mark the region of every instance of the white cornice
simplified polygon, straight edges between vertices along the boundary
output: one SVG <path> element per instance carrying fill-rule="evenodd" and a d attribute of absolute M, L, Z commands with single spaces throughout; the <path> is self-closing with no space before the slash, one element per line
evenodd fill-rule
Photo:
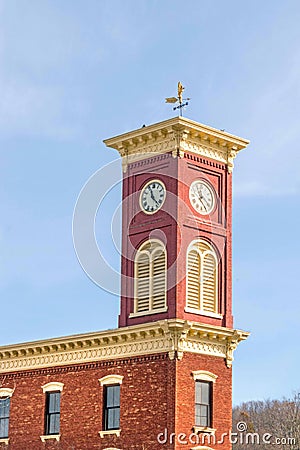
<path fill-rule="evenodd" d="M 71 336 L 0 347 L 0 373 L 3 373 L 75 364 L 86 363 L 162 353 L 168 353 L 171 360 L 175 357 L 181 359 L 184 352 L 188 352 L 211 355 L 225 358 L 228 368 L 233 362 L 233 353 L 239 342 L 246 339 L 249 333 L 238 330 L 208 325 L 177 319 L 173 319 L 91 333 Z"/>
<path fill-rule="evenodd" d="M 233 168 L 233 161 L 238 152 L 243 149 L 249 144 L 248 140 L 239 137 L 217 129 L 199 123 L 183 117 L 177 117 L 167 120 L 104 140 L 106 146 L 116 149 L 120 154 L 123 160 L 123 167 L 125 171 L 128 164 L 134 161 L 146 158 L 154 154 L 161 154 L 171 152 L 174 157 L 183 157 L 186 152 L 192 153 L 212 159 L 227 165 L 228 171 L 231 172 Z"/>

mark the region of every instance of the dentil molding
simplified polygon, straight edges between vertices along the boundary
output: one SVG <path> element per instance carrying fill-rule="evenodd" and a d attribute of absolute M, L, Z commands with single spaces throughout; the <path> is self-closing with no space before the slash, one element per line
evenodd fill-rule
<path fill-rule="evenodd" d="M 177 319 L 171 319 L 109 330 L 96 333 L 90 333 L 8 346 L 0 347 L 0 373 L 4 373 L 83 363 L 163 353 L 168 353 L 170 359 L 176 358 L 181 359 L 185 352 L 209 355 L 225 358 L 227 366 L 231 367 L 233 360 L 233 353 L 239 342 L 246 339 L 250 333 L 244 331 L 209 325 L 205 325 L 194 322 Z"/>

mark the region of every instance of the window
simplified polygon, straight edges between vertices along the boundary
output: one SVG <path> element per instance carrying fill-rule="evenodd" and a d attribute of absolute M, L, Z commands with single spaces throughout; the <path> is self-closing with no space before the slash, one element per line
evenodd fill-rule
<path fill-rule="evenodd" d="M 155 240 L 150 240 L 143 244 L 142 245 L 137 252 L 135 260 L 135 309 L 134 313 L 137 314 L 161 312 L 166 310 L 166 250 L 164 245 L 162 242 Z"/>
<path fill-rule="evenodd" d="M 8 441 L 5 443 L 8 443 L 9 421 L 10 417 L 10 403 L 11 397 L 14 391 L 13 389 L 7 388 L 0 388 L 0 438 L 1 442 L 6 441 Z"/>
<path fill-rule="evenodd" d="M 63 389 L 64 384 L 59 382 L 51 382 L 42 386 L 43 391 L 46 395 L 45 402 L 45 434 L 41 437 L 42 443 L 49 439 L 56 439 L 58 442 L 60 438 L 60 409 L 61 393 Z"/>
<path fill-rule="evenodd" d="M 208 432 L 212 432 L 216 431 L 212 428 L 212 423 L 213 389 L 213 385 L 216 381 L 217 375 L 205 370 L 201 370 L 192 372 L 193 377 L 195 381 L 195 421 L 194 432 L 203 431 Z"/>
<path fill-rule="evenodd" d="M 45 435 L 55 435 L 59 434 L 60 428 L 60 400 L 61 392 L 46 392 L 46 401 L 45 424 Z"/>
<path fill-rule="evenodd" d="M 196 381 L 195 404 L 195 425 L 200 427 L 211 428 L 211 382 L 203 381 Z"/>
<path fill-rule="evenodd" d="M 9 421 L 10 411 L 10 397 L 0 397 L 0 439 L 7 438 L 8 438 Z"/>
<path fill-rule="evenodd" d="M 187 311 L 192 312 L 198 311 L 207 315 L 214 315 L 218 314 L 218 269 L 217 271 L 218 261 L 216 253 L 211 245 L 205 241 L 200 240 L 192 243 L 188 249 L 187 258 Z"/>
<path fill-rule="evenodd" d="M 103 427 L 104 431 L 120 429 L 120 385 L 118 384 L 116 385 L 109 385 L 104 387 L 104 412 L 103 416 L 104 420 Z"/>
<path fill-rule="evenodd" d="M 101 386 L 103 386 L 103 420 L 102 429 L 99 433 L 102 438 L 108 434 L 115 434 L 116 436 L 120 436 L 120 387 L 124 376 L 113 374 L 102 377 L 99 381 Z"/>

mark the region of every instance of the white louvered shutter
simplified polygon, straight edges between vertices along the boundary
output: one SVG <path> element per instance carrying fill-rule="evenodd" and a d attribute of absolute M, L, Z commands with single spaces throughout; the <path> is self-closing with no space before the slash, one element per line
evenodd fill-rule
<path fill-rule="evenodd" d="M 204 311 L 216 313 L 218 312 L 218 300 L 217 286 L 218 282 L 217 271 L 217 257 L 212 247 L 206 241 L 199 241 L 194 243 L 188 254 L 187 269 L 187 307 Z"/>
<path fill-rule="evenodd" d="M 210 253 L 205 253 L 202 262 L 202 272 L 201 276 L 202 292 L 202 310 L 210 312 L 216 312 L 217 289 L 216 264 L 216 260 L 214 256 Z"/>
<path fill-rule="evenodd" d="M 152 281 L 152 309 L 154 310 L 164 308 L 166 305 L 166 258 L 165 249 L 159 245 L 158 249 L 153 252 L 152 257 L 152 272 L 153 276 Z"/>
<path fill-rule="evenodd" d="M 150 262 L 149 253 L 145 252 L 138 255 L 136 271 L 136 281 L 137 285 L 136 292 L 136 312 L 142 312 L 150 310 Z"/>
<path fill-rule="evenodd" d="M 187 291 L 187 306 L 196 309 L 200 309 L 200 256 L 196 249 L 191 249 L 188 254 L 188 267 L 187 282 L 188 286 Z"/>

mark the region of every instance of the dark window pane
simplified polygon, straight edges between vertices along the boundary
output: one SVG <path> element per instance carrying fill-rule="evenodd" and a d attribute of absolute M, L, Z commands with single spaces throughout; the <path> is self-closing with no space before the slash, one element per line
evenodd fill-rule
<path fill-rule="evenodd" d="M 60 415 L 58 414 L 51 414 L 49 418 L 49 430 L 48 434 L 59 434 L 60 426 Z"/>
<path fill-rule="evenodd" d="M 202 399 L 201 403 L 205 404 L 209 404 L 209 383 L 201 383 Z"/>
<path fill-rule="evenodd" d="M 106 392 L 106 407 L 115 407 L 120 405 L 120 387 L 119 385 L 117 386 L 108 386 Z"/>
<path fill-rule="evenodd" d="M 120 426 L 120 385 L 114 385 L 110 386 L 106 386 L 104 393 L 104 430 L 118 429 Z"/>
<path fill-rule="evenodd" d="M 205 417 L 207 416 L 208 411 L 208 407 L 205 405 L 201 405 L 200 408 L 200 416 Z"/>
<path fill-rule="evenodd" d="M 209 426 L 208 419 L 207 417 L 201 417 L 200 420 L 200 426 L 207 427 Z"/>
<path fill-rule="evenodd" d="M 201 403 L 201 383 L 197 381 L 196 384 L 196 388 L 195 397 L 196 403 Z"/>
<path fill-rule="evenodd" d="M 211 427 L 211 415 L 210 411 L 211 407 L 211 383 L 209 382 L 196 381 L 195 390 L 195 419 L 196 425 L 204 427 Z"/>
<path fill-rule="evenodd" d="M 107 387 L 106 390 L 106 407 L 112 407 L 113 405 L 113 391 L 112 387 Z"/>
<path fill-rule="evenodd" d="M 45 433 L 46 435 L 53 434 L 59 434 L 60 426 L 60 398 L 61 392 L 47 392 L 46 404 Z"/>
<path fill-rule="evenodd" d="M 49 403 L 48 413 L 55 413 L 60 412 L 60 393 L 49 393 Z"/>
<path fill-rule="evenodd" d="M 8 437 L 9 420 L 10 410 L 10 399 L 9 397 L 7 398 L 1 398 L 0 401 L 0 438 L 4 438 Z"/>
<path fill-rule="evenodd" d="M 4 398 L 0 399 L 0 418 L 5 418 L 9 417 L 10 400 L 9 396 L 8 398 Z"/>
<path fill-rule="evenodd" d="M 119 408 L 112 408 L 114 409 L 109 409 L 108 412 L 107 428 L 110 429 L 117 429 L 119 428 L 120 418 L 120 412 Z"/>
<path fill-rule="evenodd" d="M 0 438 L 7 438 L 8 436 L 9 419 L 7 418 L 0 420 Z"/>

